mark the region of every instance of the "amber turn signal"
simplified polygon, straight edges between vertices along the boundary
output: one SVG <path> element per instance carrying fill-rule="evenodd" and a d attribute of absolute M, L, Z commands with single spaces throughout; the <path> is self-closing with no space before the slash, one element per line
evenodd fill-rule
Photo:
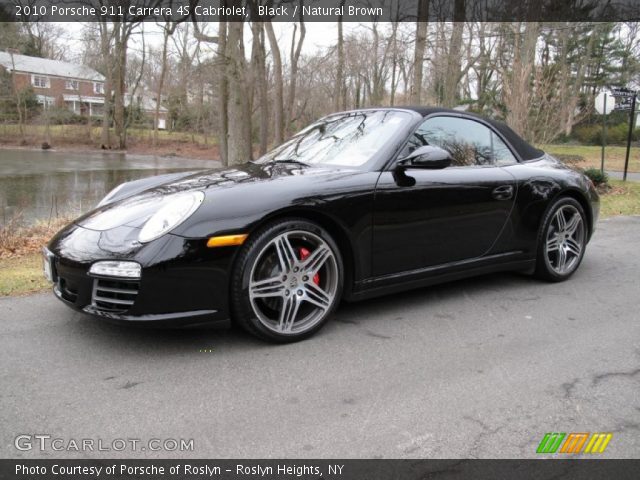
<path fill-rule="evenodd" d="M 218 247 L 233 246 L 237 246 L 243 244 L 249 234 L 238 234 L 236 235 L 229 235 L 212 237 L 208 239 L 207 243 L 207 247 L 212 248 Z"/>

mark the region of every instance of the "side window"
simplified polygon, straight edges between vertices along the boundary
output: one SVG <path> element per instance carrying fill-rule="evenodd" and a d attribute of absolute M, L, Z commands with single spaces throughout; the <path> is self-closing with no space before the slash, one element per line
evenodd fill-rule
<path fill-rule="evenodd" d="M 491 132 L 492 140 L 493 155 L 495 162 L 498 166 L 504 166 L 516 164 L 517 160 L 514 156 L 510 150 L 502 140 L 493 132 Z"/>
<path fill-rule="evenodd" d="M 474 166 L 497 165 L 509 165 L 517 162 L 510 150 L 498 136 L 487 127 L 478 122 L 462 118 L 441 116 L 428 119 L 415 131 L 409 142 L 409 151 L 424 145 L 433 145 L 447 150 L 453 158 L 452 166 Z"/>

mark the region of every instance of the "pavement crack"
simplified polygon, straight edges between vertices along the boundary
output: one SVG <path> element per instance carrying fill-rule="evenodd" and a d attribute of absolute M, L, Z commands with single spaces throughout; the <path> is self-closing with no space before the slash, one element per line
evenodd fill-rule
<path fill-rule="evenodd" d="M 346 324 L 358 325 L 360 323 L 358 322 L 350 319 L 344 318 L 336 318 L 335 321 Z"/>
<path fill-rule="evenodd" d="M 562 384 L 561 387 L 564 391 L 564 395 L 563 395 L 565 399 L 570 399 L 572 396 L 577 384 L 581 380 L 578 378 L 574 378 L 572 381 L 568 382 Z"/>
<path fill-rule="evenodd" d="M 129 389 L 134 387 L 142 383 L 143 382 L 135 382 L 127 381 L 125 385 L 121 386 L 120 389 Z"/>
<path fill-rule="evenodd" d="M 503 426 L 499 426 L 495 428 L 490 427 L 482 421 L 478 419 L 468 416 L 464 416 L 463 418 L 476 424 L 480 426 L 481 430 L 479 434 L 475 436 L 471 449 L 469 451 L 469 456 L 471 457 L 478 458 L 477 455 L 473 455 L 482 447 L 481 443 L 485 438 L 494 435 L 503 429 Z"/>
<path fill-rule="evenodd" d="M 596 385 L 605 380 L 615 377 L 632 378 L 636 376 L 636 375 L 640 375 L 640 368 L 629 371 L 607 372 L 602 374 L 594 375 L 592 379 L 592 385 Z"/>
<path fill-rule="evenodd" d="M 393 337 L 377 333 L 367 329 L 366 332 L 367 335 L 375 338 L 386 339 L 390 339 Z"/>

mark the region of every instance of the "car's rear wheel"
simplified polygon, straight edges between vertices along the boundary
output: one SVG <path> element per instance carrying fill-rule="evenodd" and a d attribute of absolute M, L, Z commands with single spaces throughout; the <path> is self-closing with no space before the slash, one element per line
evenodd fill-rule
<path fill-rule="evenodd" d="M 562 281 L 570 277 L 578 268 L 583 258 L 586 245 L 587 233 L 586 215 L 581 205 L 574 198 L 564 197 L 557 201 L 548 211 L 544 218 L 538 239 L 538 247 L 536 269 L 536 277 L 551 281 Z"/>
<path fill-rule="evenodd" d="M 343 265 L 338 247 L 327 231 L 317 224 L 306 220 L 290 219 L 271 224 L 252 235 L 243 247 L 238 258 L 232 281 L 232 305 L 235 320 L 249 332 L 263 339 L 280 342 L 297 341 L 308 337 L 320 329 L 327 321 L 340 300 L 343 280 Z"/>

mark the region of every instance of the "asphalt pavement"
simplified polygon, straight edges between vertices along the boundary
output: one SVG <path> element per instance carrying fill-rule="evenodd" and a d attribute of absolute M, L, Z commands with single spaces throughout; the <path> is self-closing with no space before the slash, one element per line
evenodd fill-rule
<path fill-rule="evenodd" d="M 601 222 L 580 269 L 570 281 L 553 285 L 515 274 L 495 274 L 340 307 L 335 319 L 311 340 L 284 346 L 267 345 L 239 331 L 193 330 L 171 331 L 122 328 L 71 311 L 48 293 L 0 300 L 0 458 L 150 458 L 154 457 L 235 458 L 408 458 L 511 458 L 534 457 L 537 446 L 546 432 L 613 432 L 613 437 L 602 458 L 640 458 L 640 217 L 619 217 Z M 137 450 L 75 452 L 74 442 L 100 439 L 107 448 L 120 448 L 117 439 L 140 439 L 143 447 L 155 439 L 193 440 L 192 452 Z M 40 450 L 33 435 L 51 435 L 63 451 Z M 13 443 L 20 434 L 23 449 L 32 444 L 31 450 L 18 450 Z"/>
<path fill-rule="evenodd" d="M 624 171 L 607 171 L 606 173 L 610 176 L 608 177 L 618 180 L 622 180 L 624 175 Z M 640 173 L 638 172 L 627 172 L 627 180 L 630 181 L 636 181 L 636 182 L 640 181 Z"/>

